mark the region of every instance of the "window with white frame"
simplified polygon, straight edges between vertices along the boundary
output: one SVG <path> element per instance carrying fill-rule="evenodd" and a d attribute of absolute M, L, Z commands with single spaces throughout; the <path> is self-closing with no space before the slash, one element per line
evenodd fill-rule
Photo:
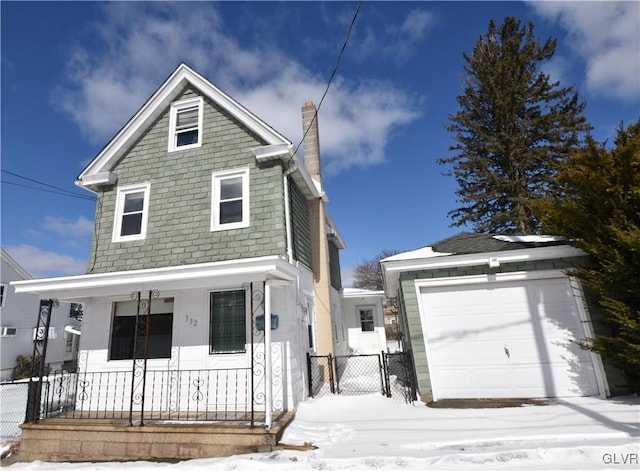
<path fill-rule="evenodd" d="M 113 238 L 113 242 L 120 242 L 144 239 L 146 235 L 149 202 L 150 184 L 144 184 L 119 188 L 117 194 Z"/>
<path fill-rule="evenodd" d="M 7 289 L 7 285 L 5 284 L 0 284 L 0 308 L 3 307 L 4 307 Z"/>
<path fill-rule="evenodd" d="M 364 332 L 371 332 L 375 331 L 374 320 L 374 311 L 373 307 L 359 307 L 358 310 L 361 326 L 361 330 Z"/>
<path fill-rule="evenodd" d="M 170 113 L 169 152 L 174 151 L 188 149 L 201 146 L 202 140 L 203 104 L 202 97 L 179 101 L 171 104 Z"/>
<path fill-rule="evenodd" d="M 17 333 L 17 328 L 13 327 L 0 327 L 0 337 L 12 337 L 16 335 Z"/>
<path fill-rule="evenodd" d="M 214 231 L 249 227 L 249 168 L 234 170 L 214 173 L 212 176 L 212 207 L 211 230 Z"/>

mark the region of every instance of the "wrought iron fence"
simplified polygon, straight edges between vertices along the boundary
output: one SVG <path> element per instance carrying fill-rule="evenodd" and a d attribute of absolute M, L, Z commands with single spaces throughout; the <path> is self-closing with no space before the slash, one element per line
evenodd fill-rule
<path fill-rule="evenodd" d="M 320 397 L 330 394 L 357 395 L 363 394 L 378 393 L 388 397 L 401 399 L 409 403 L 416 399 L 416 389 L 410 352 L 388 353 L 382 352 L 378 354 L 337 356 L 328 355 L 324 356 L 307 356 L 308 364 L 309 394 L 313 397 Z"/>
<path fill-rule="evenodd" d="M 167 421 L 249 421 L 252 425 L 260 406 L 252 398 L 252 372 L 250 368 L 231 369 L 163 371 L 146 371 L 146 389 L 138 387 L 143 378 L 136 377 L 131 371 L 65 373 L 49 375 L 43 385 L 40 418 L 48 417 L 94 419 L 125 419 Z"/>

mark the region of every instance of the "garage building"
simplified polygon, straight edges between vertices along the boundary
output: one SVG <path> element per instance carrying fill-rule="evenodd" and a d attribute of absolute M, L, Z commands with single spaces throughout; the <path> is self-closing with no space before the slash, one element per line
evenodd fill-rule
<path fill-rule="evenodd" d="M 610 391 L 600 355 L 582 349 L 575 343 L 593 336 L 593 326 L 580 283 L 571 274 L 571 268 L 586 260 L 586 254 L 561 238 L 550 236 L 514 236 L 462 233 L 420 249 L 391 256 L 381 261 L 385 283 L 385 295 L 396 299 L 405 349 L 412 352 L 420 396 L 426 402 L 449 399 L 538 398 L 586 396 L 610 396 Z"/>

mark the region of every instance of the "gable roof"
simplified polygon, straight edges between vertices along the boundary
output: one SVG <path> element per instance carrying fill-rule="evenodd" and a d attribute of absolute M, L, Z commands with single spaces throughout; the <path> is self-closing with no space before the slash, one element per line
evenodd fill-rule
<path fill-rule="evenodd" d="M 169 77 L 100 152 L 78 176 L 76 184 L 91 190 L 92 186 L 104 184 L 114 184 L 117 178 L 111 171 L 112 167 L 130 147 L 163 112 L 185 87 L 189 84 L 198 89 L 205 96 L 227 111 L 263 140 L 267 146 L 274 146 L 287 148 L 292 147 L 292 143 L 285 137 L 259 118 L 246 108 L 182 62 Z"/>
<path fill-rule="evenodd" d="M 392 297 L 397 292 L 400 273 L 445 268 L 455 268 L 482 265 L 497 266 L 501 263 L 511 263 L 527 261 L 577 257 L 586 256 L 585 252 L 571 245 L 571 241 L 563 237 L 544 235 L 522 235 L 518 236 L 474 233 L 463 232 L 416 250 L 402 253 L 381 260 L 385 290 L 386 295 Z"/>
<path fill-rule="evenodd" d="M 453 254 L 467 254 L 493 252 L 560 245 L 568 245 L 570 241 L 562 237 L 547 235 L 526 235 L 516 236 L 462 232 L 451 237 L 441 240 L 430 245 L 434 252 Z"/>
<path fill-rule="evenodd" d="M 9 254 L 4 248 L 0 248 L 2 262 L 3 261 L 8 264 L 9 267 L 20 277 L 24 280 L 29 280 L 33 278 L 16 260 L 12 258 Z"/>

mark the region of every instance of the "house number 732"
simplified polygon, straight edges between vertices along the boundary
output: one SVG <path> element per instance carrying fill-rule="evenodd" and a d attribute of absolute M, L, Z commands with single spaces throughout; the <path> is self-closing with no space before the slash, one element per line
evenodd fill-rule
<path fill-rule="evenodd" d="M 197 326 L 197 319 L 194 318 L 187 315 L 185 315 L 185 323 L 190 326 Z"/>

